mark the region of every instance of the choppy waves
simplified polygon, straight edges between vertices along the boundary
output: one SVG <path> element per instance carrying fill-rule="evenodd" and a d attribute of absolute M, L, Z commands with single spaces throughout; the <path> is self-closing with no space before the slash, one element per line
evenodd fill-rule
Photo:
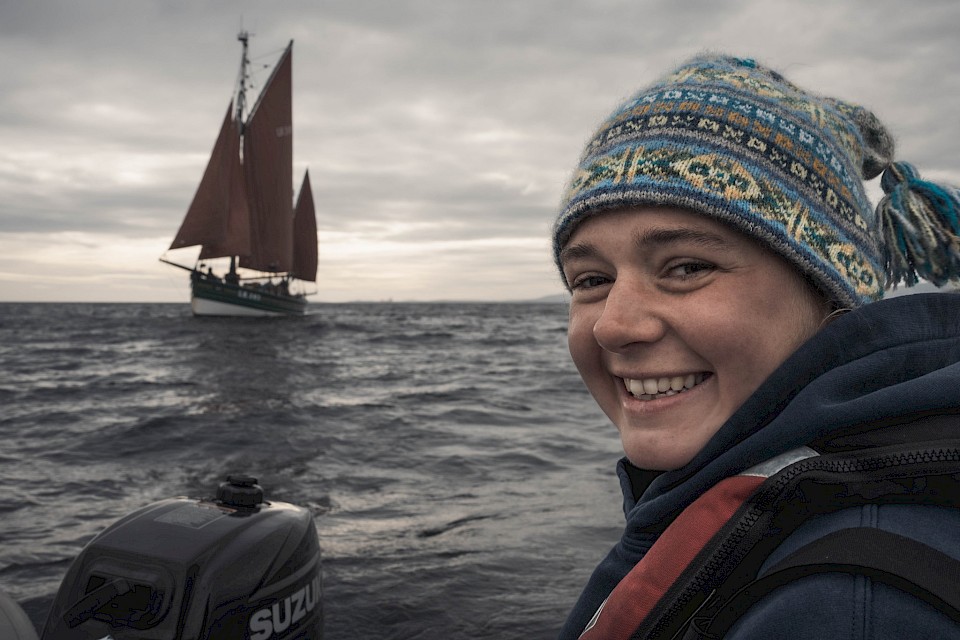
<path fill-rule="evenodd" d="M 39 624 L 72 558 L 95 533 L 126 512 L 167 496 L 209 496 L 227 473 L 243 471 L 257 476 L 271 498 L 310 507 L 316 516 L 324 553 L 324 598 L 328 638 L 553 638 L 588 574 L 619 533 L 620 501 L 612 469 L 620 449 L 614 432 L 586 394 L 565 352 L 565 307 L 555 304 L 386 304 L 316 305 L 308 317 L 276 320 L 194 319 L 184 305 L 4 304 L 0 306 L 0 436 L 0 584 Z"/>

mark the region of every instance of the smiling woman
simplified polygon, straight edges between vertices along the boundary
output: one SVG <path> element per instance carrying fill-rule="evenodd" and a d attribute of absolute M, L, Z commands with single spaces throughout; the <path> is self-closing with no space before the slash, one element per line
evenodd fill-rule
<path fill-rule="evenodd" d="M 960 191 L 921 180 L 911 165 L 893 161 L 893 139 L 875 116 L 862 107 L 807 93 L 753 60 L 708 55 L 694 59 L 629 99 L 599 128 L 581 157 L 554 227 L 554 257 L 571 295 L 568 331 L 569 351 L 586 386 L 618 431 L 626 456 L 618 465 L 627 522 L 622 538 L 593 574 L 566 623 L 561 638 L 716 638 L 727 638 L 920 637 L 960 638 L 960 602 L 945 589 L 932 586 L 944 566 L 960 567 L 960 440 L 952 439 L 960 407 L 960 296 L 929 294 L 882 301 L 887 286 L 927 279 L 939 285 L 960 277 Z M 885 198 L 874 212 L 863 183 L 881 174 Z M 805 567 L 794 581 L 767 572 L 773 561 Z M 889 566 L 907 548 L 916 550 L 908 568 Z M 911 477 L 909 496 L 893 487 Z M 936 459 L 943 464 L 935 470 L 916 461 Z"/>
<path fill-rule="evenodd" d="M 569 332 L 570 351 L 584 382 L 619 431 L 628 460 L 638 467 L 656 470 L 676 469 L 687 463 L 769 374 L 815 332 L 828 311 L 828 304 L 786 261 L 745 236 L 703 216 L 679 210 L 640 208 L 620 211 L 588 220 L 575 231 L 561 261 L 572 292 Z"/>

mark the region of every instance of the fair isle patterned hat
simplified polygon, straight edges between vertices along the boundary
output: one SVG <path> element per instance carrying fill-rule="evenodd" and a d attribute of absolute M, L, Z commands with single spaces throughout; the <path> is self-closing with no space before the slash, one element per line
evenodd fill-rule
<path fill-rule="evenodd" d="M 565 195 L 552 235 L 555 261 L 579 223 L 604 211 L 641 206 L 670 206 L 695 211 L 724 222 L 760 241 L 791 262 L 838 307 L 855 307 L 882 297 L 885 288 L 902 282 L 909 286 L 924 278 L 940 286 L 960 276 L 960 191 L 921 180 L 912 165 L 893 161 L 893 140 L 879 120 L 865 108 L 806 92 L 753 60 L 722 56 L 702 56 L 693 59 L 623 104 L 606 120 L 588 144 Z M 885 197 L 874 212 L 862 181 L 881 175 Z"/>

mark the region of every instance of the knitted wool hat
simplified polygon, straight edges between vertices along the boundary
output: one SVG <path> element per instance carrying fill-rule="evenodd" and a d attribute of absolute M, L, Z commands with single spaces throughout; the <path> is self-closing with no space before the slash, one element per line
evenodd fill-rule
<path fill-rule="evenodd" d="M 588 144 L 565 195 L 552 235 L 555 261 L 579 223 L 604 211 L 642 206 L 669 206 L 695 211 L 724 222 L 753 237 L 789 261 L 838 306 L 854 307 L 882 297 L 885 288 L 902 282 L 909 286 L 924 278 L 940 286 L 960 275 L 960 191 L 922 181 L 910 164 L 893 162 L 894 141 L 879 120 L 865 108 L 805 92 L 777 73 L 750 60 L 724 56 L 702 56 L 693 59 L 623 104 L 606 120 Z M 882 187 L 887 194 L 874 213 L 862 183 L 882 173 Z"/>

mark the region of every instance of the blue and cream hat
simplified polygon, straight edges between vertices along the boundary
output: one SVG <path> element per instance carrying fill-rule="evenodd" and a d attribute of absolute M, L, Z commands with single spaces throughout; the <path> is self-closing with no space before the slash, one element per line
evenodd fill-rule
<path fill-rule="evenodd" d="M 920 277 L 941 285 L 960 276 L 960 191 L 922 181 L 910 164 L 893 162 L 894 141 L 879 120 L 865 108 L 809 93 L 753 60 L 722 56 L 699 56 L 630 98 L 607 119 L 587 145 L 565 195 L 552 235 L 555 261 L 579 223 L 604 211 L 641 206 L 672 206 L 705 214 L 728 224 L 758 240 L 788 260 L 837 305 L 853 307 L 882 297 L 885 287 L 902 282 L 912 286 Z M 883 173 L 884 198 L 874 212 L 862 182 Z"/>

